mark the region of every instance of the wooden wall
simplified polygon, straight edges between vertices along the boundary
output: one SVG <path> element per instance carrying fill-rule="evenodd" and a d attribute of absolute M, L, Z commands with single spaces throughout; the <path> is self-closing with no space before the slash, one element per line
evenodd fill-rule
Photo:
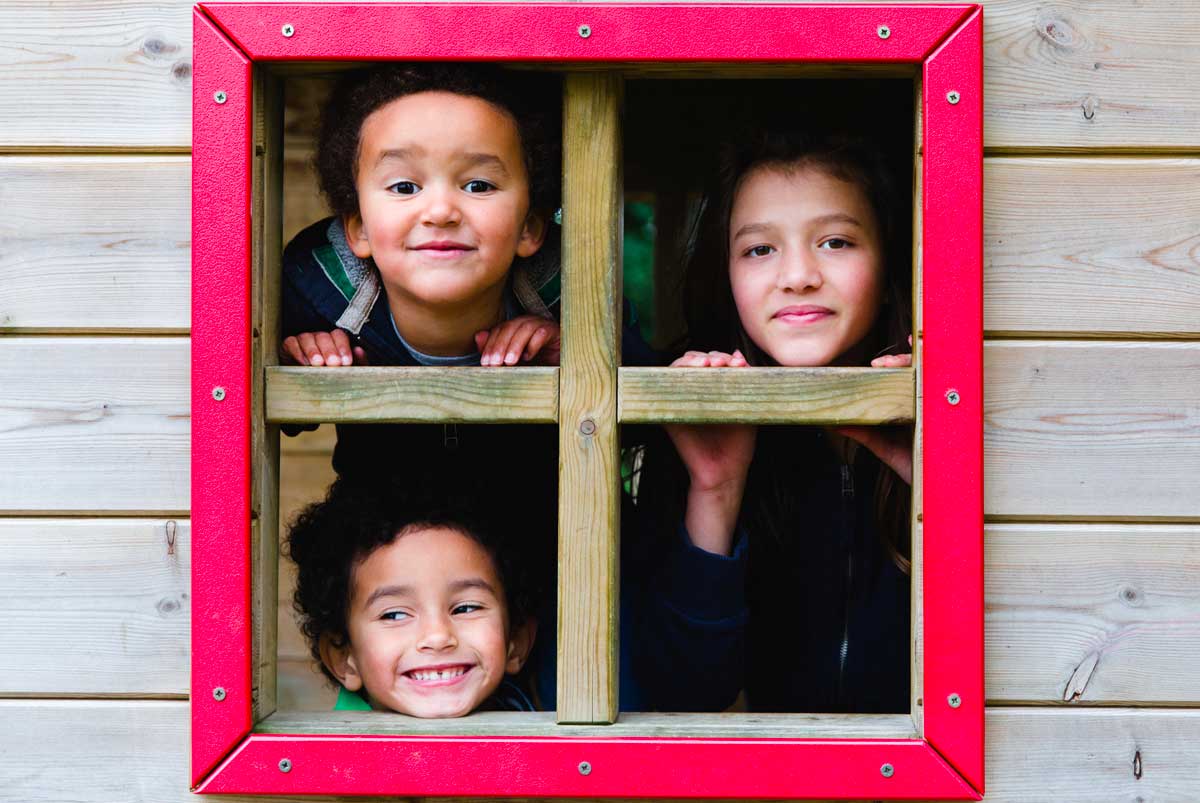
<path fill-rule="evenodd" d="M 1188 0 L 991 0 L 986 4 L 986 215 L 985 219 L 988 800 L 1200 800 L 1195 746 L 1200 740 L 1200 271 L 1200 8 Z M 190 5 L 179 0 L 7 0 L 0 10 L 0 557 L 0 798 L 27 801 L 185 801 L 187 793 L 189 564 L 189 269 Z M 319 485 L 328 438 L 321 434 L 292 445 L 285 472 Z M 283 638 L 281 658 L 303 659 L 302 647 Z"/>

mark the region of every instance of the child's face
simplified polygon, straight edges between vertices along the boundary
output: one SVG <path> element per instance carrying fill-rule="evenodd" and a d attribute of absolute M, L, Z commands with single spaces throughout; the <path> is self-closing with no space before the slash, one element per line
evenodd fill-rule
<path fill-rule="evenodd" d="M 507 113 L 483 99 L 444 92 L 420 92 L 391 101 L 367 117 L 361 131 L 356 184 L 361 215 L 346 220 L 351 249 L 361 258 L 373 257 L 389 294 L 419 305 L 455 307 L 497 294 L 515 256 L 530 256 L 540 248 L 545 227 L 529 213 L 529 183 L 516 124 Z"/>
<path fill-rule="evenodd" d="M 735 197 L 730 220 L 730 282 L 740 321 L 753 342 L 782 366 L 819 366 L 863 360 L 864 356 L 851 353 L 872 329 L 882 303 L 884 279 L 881 237 L 871 205 L 859 186 L 835 177 L 818 168 L 788 169 L 768 166 L 756 168 L 745 177 Z"/>
<path fill-rule="evenodd" d="M 409 531 L 367 556 L 354 570 L 348 618 L 349 644 L 344 650 L 325 650 L 326 663 L 347 689 L 355 691 L 365 687 L 373 706 L 414 716 L 431 718 L 464 716 L 476 708 L 498 687 L 505 674 L 518 672 L 532 643 L 532 622 L 511 637 L 504 592 L 489 553 L 473 539 L 455 530 L 440 527 Z"/>

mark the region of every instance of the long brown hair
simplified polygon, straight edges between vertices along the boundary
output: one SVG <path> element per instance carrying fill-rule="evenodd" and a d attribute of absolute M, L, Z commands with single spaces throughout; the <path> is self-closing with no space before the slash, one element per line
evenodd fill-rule
<path fill-rule="evenodd" d="M 752 341 L 742 325 L 735 306 L 729 276 L 729 230 L 733 201 L 741 184 L 754 168 L 776 166 L 788 170 L 812 167 L 860 187 L 872 206 L 880 231 L 886 290 L 878 319 L 863 343 L 869 355 L 905 352 L 911 329 L 911 262 L 905 234 L 898 225 L 900 201 L 895 189 L 897 183 L 880 150 L 864 139 L 837 134 L 790 131 L 764 131 L 744 137 L 724 150 L 717 174 L 706 192 L 689 241 L 683 288 L 689 347 L 698 350 L 741 350 L 751 365 L 769 366 L 778 364 Z M 885 549 L 902 571 L 910 571 L 910 495 L 900 477 L 881 463 L 875 489 L 876 525 Z M 789 494 L 778 475 L 757 496 L 750 515 L 775 538 L 782 538 L 780 506 Z"/>

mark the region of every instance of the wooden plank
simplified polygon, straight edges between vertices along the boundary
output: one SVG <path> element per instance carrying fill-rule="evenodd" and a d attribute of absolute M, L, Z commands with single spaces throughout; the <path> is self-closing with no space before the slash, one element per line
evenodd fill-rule
<path fill-rule="evenodd" d="M 1200 183 L 1200 159 L 1028 158 L 992 158 L 985 161 L 985 327 L 991 333 L 1062 335 L 1072 333 L 1142 336 L 1155 334 L 1196 336 L 1200 331 Z"/>
<path fill-rule="evenodd" d="M 619 456 L 617 414 L 617 369 L 620 337 L 622 182 L 621 173 L 620 78 L 602 74 L 569 75 L 565 83 L 564 121 L 562 365 L 560 379 L 560 439 L 557 710 L 559 723 L 613 722 L 617 714 L 619 484 Z"/>
<path fill-rule="evenodd" d="M 1021 708 L 989 709 L 986 720 L 987 802 L 1070 801 L 1074 803 L 1110 803 L 1117 800 L 1138 801 L 1189 801 L 1197 798 L 1196 746 L 1200 741 L 1200 712 L 1161 711 L 1155 712 L 1132 709 L 1076 711 Z"/>
<path fill-rule="evenodd" d="M 24 512 L 125 513 L 188 511 L 190 505 L 189 438 L 189 343 L 186 338 L 0 337 L 0 465 L 4 465 L 4 480 L 0 484 L 0 510 L 12 515 Z"/>
<path fill-rule="evenodd" d="M 911 369 L 834 368 L 729 368 L 707 369 L 667 368 L 621 368 L 619 372 L 619 416 L 622 423 L 698 423 L 735 422 L 769 424 L 806 423 L 829 425 L 854 424 L 889 424 L 911 422 L 914 416 L 913 373 Z"/>
<path fill-rule="evenodd" d="M 0 158 L 0 206 L 5 210 L 0 225 L 0 333 L 39 330 L 141 331 L 149 330 L 186 332 L 189 326 L 190 229 L 190 161 L 185 157 L 5 157 Z"/>
<path fill-rule="evenodd" d="M 495 368 L 370 367 L 339 369 L 296 367 L 270 367 L 266 373 L 266 416 L 273 423 L 338 422 L 446 422 L 543 423 L 556 421 L 559 369 L 551 367 Z"/>
<path fill-rule="evenodd" d="M 990 525 L 986 533 L 987 599 L 987 695 L 990 702 L 1163 705 L 1200 703 L 1200 609 L 1200 527 L 1161 525 Z"/>
<path fill-rule="evenodd" d="M 251 321 L 252 332 L 251 511 L 251 556 L 253 663 L 251 692 L 253 719 L 258 722 L 276 709 L 277 626 L 279 517 L 279 427 L 265 421 L 265 369 L 278 363 L 280 302 L 281 290 L 283 148 L 282 143 L 283 108 L 282 87 L 278 81 L 259 69 L 254 75 L 255 139 L 254 174 Z"/>
<path fill-rule="evenodd" d="M 0 89 L 0 149 L 60 147 L 171 149 L 186 151 L 190 146 L 191 81 L 192 65 L 190 3 L 115 3 L 104 0 L 73 0 L 59 5 L 26 0 L 9 0 L 0 6 L 0 50 L 6 54 Z"/>
<path fill-rule="evenodd" d="M 785 738 L 853 738 L 916 739 L 911 720 L 907 715 L 745 714 L 622 713 L 616 723 L 597 725 L 563 725 L 555 723 L 553 712 L 479 712 L 457 720 L 423 720 L 384 712 L 340 712 L 302 713 L 278 712 L 255 729 L 261 733 L 331 734 L 371 734 L 519 736 L 602 737 Z"/>
<path fill-rule="evenodd" d="M 923 514 L 923 384 L 920 369 L 923 356 L 923 201 L 923 156 L 922 145 L 923 123 L 920 100 L 923 90 L 922 83 L 919 78 L 914 84 L 914 103 L 916 110 L 914 125 L 912 254 L 912 362 L 914 378 L 913 385 L 913 450 L 910 525 L 910 556 L 911 560 L 910 589 L 910 711 L 917 733 L 924 737 L 924 725 L 923 532 L 921 525 Z"/>
<path fill-rule="evenodd" d="M 189 671 L 190 524 L 187 520 L 0 519 L 0 622 L 0 696 L 187 696 Z"/>
<path fill-rule="evenodd" d="M 1200 519 L 1200 343 L 1173 343 L 1002 341 L 985 345 L 985 512 L 991 516 L 1055 519 Z"/>

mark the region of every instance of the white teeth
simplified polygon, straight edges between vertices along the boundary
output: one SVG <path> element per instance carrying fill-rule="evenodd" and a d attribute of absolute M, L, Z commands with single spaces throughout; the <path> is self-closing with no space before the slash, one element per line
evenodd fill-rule
<path fill-rule="evenodd" d="M 467 669 L 464 667 L 460 666 L 449 669 L 433 670 L 417 670 L 410 673 L 413 679 L 420 681 L 431 681 L 451 679 L 458 677 L 464 674 Z"/>

